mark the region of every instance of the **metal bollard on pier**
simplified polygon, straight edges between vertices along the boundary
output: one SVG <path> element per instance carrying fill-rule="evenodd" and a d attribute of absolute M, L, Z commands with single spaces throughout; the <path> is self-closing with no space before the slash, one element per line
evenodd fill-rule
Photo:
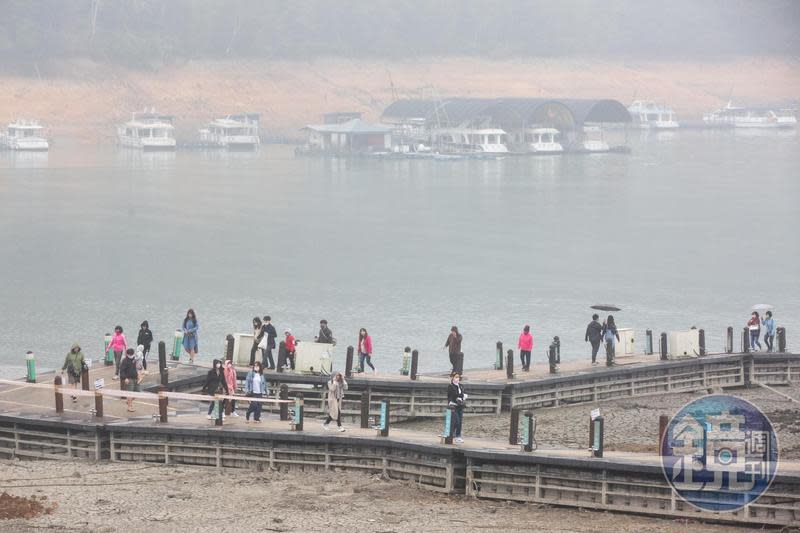
<path fill-rule="evenodd" d="M 506 373 L 507 379 L 513 379 L 514 375 L 514 354 L 512 349 L 508 349 L 506 357 Z"/>
<path fill-rule="evenodd" d="M 741 353 L 750 353 L 750 343 L 749 339 L 750 335 L 748 327 L 744 327 L 742 332 L 741 349 Z"/>
<path fill-rule="evenodd" d="M 161 386 L 168 387 L 169 381 L 169 370 L 168 368 L 164 368 L 160 373 L 160 382 Z"/>
<path fill-rule="evenodd" d="M 509 445 L 515 445 L 519 444 L 519 425 L 520 415 L 522 408 L 516 407 L 511 410 L 510 416 Z"/>
<path fill-rule="evenodd" d="M 645 355 L 654 355 L 653 333 L 651 329 L 646 330 L 645 345 Z"/>
<path fill-rule="evenodd" d="M 523 416 L 522 423 L 523 426 L 522 431 L 522 439 L 521 443 L 523 452 L 532 452 L 536 447 L 535 438 L 534 438 L 536 427 L 536 420 L 532 411 L 526 411 Z"/>
<path fill-rule="evenodd" d="M 444 442 L 444 444 L 453 445 L 454 434 L 455 406 L 448 406 L 445 411 L 444 422 L 444 429 L 442 434 Z"/>
<path fill-rule="evenodd" d="M 604 419 L 599 413 L 599 408 L 596 415 L 590 418 L 590 450 L 593 456 L 599 458 L 603 458 L 604 436 Z"/>
<path fill-rule="evenodd" d="M 411 357 L 411 348 L 407 346 L 404 349 L 402 359 L 402 365 L 400 370 L 400 374 L 407 377 L 410 373 Z"/>
<path fill-rule="evenodd" d="M 554 336 L 553 341 L 554 346 L 555 344 L 555 361 L 557 365 L 560 365 L 560 340 L 559 336 Z"/>
<path fill-rule="evenodd" d="M 304 421 L 304 402 L 303 395 L 299 392 L 295 398 L 292 426 L 293 431 L 303 431 Z"/>
<path fill-rule="evenodd" d="M 104 334 L 104 366 L 111 366 L 114 364 L 113 353 L 109 348 L 112 339 L 112 335 L 109 333 Z"/>
<path fill-rule="evenodd" d="M 384 437 L 388 437 L 389 433 L 390 419 L 389 421 L 390 409 L 390 401 L 387 399 L 383 399 L 381 402 L 380 419 L 380 423 L 379 436 Z"/>
<path fill-rule="evenodd" d="M 27 369 L 26 381 L 29 383 L 36 383 L 36 369 L 34 352 L 30 351 L 27 351 L 26 356 L 26 371 Z"/>
<path fill-rule="evenodd" d="M 733 327 L 729 326 L 727 329 L 725 349 L 725 352 L 729 354 L 733 353 L 733 343 L 734 345 L 733 336 Z"/>
<path fill-rule="evenodd" d="M 173 349 L 171 355 L 172 360 L 176 361 L 180 359 L 181 351 L 183 340 L 183 331 L 179 329 L 175 331 L 173 339 Z"/>
<path fill-rule="evenodd" d="M 556 361 L 557 357 L 556 347 L 554 343 L 550 343 L 548 350 L 548 355 L 549 373 L 553 374 L 557 373 L 557 365 Z"/>
<path fill-rule="evenodd" d="M 280 341 L 278 347 L 278 351 L 276 369 L 277 373 L 284 373 L 284 367 L 286 366 L 287 356 L 285 341 Z"/>
<path fill-rule="evenodd" d="M 214 416 L 214 426 L 223 426 L 223 400 L 219 399 L 213 400 L 215 404 L 212 413 Z"/>
<path fill-rule="evenodd" d="M 660 335 L 660 360 L 664 361 L 668 360 L 667 336 L 666 332 L 662 332 Z"/>
<path fill-rule="evenodd" d="M 777 353 L 786 353 L 786 331 L 785 327 L 776 327 L 777 345 Z"/>
<path fill-rule="evenodd" d="M 159 372 L 163 372 L 167 367 L 166 350 L 166 346 L 164 341 L 159 341 L 158 346 L 159 368 Z"/>

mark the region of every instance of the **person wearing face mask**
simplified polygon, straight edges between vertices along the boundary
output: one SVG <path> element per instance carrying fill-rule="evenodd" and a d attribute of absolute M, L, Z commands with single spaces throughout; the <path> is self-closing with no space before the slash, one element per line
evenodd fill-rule
<path fill-rule="evenodd" d="M 143 347 L 142 356 L 142 365 L 145 372 L 147 368 L 147 363 L 146 358 L 149 353 L 153 339 L 152 331 L 149 328 L 149 322 L 146 320 L 141 323 L 137 339 L 137 344 Z"/>
<path fill-rule="evenodd" d="M 135 393 L 138 380 L 138 373 L 135 358 L 135 350 L 132 348 L 128 348 L 125 356 L 120 365 L 119 378 L 123 390 Z M 127 409 L 130 413 L 134 411 L 133 404 L 133 398 L 129 396 L 127 398 Z"/>
<path fill-rule="evenodd" d="M 262 366 L 260 362 L 256 361 L 246 378 L 245 387 L 246 396 L 258 398 L 262 398 L 267 396 L 267 391 L 266 380 L 262 372 Z M 255 423 L 261 423 L 262 402 L 251 401 L 247 410 L 245 423 L 249 423 L 252 414 Z"/>
<path fill-rule="evenodd" d="M 81 373 L 85 364 L 85 358 L 78 343 L 74 343 L 66 356 L 61 372 L 63 374 L 66 370 L 68 378 L 68 382 L 73 388 L 78 389 L 81 381 Z M 72 401 L 77 403 L 77 397 L 72 395 Z"/>
<path fill-rule="evenodd" d="M 224 375 L 228 390 L 231 395 L 235 394 L 237 387 L 237 375 L 236 370 L 230 360 L 226 359 L 224 363 Z M 235 409 L 236 405 L 236 400 L 225 400 L 231 403 L 231 413 L 233 417 L 239 417 Z"/>
<path fill-rule="evenodd" d="M 451 377 L 451 382 L 448 387 L 447 397 L 448 401 L 448 407 L 454 407 L 453 413 L 454 415 L 453 425 L 454 423 L 455 442 L 459 443 L 463 443 L 462 434 L 462 430 L 463 412 L 467 396 L 463 391 L 460 381 L 461 375 L 455 371 Z"/>
<path fill-rule="evenodd" d="M 205 385 L 203 387 L 202 392 L 212 396 L 221 393 L 228 394 L 228 387 L 225 379 L 221 361 L 218 359 L 213 359 L 212 368 L 208 372 Z M 215 401 L 213 399 L 209 402 L 208 415 L 209 420 L 213 419 L 211 412 L 212 413 Z"/>

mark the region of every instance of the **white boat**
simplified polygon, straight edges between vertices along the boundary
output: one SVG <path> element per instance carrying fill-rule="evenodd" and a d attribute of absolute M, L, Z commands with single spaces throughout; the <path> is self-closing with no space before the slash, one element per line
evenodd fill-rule
<path fill-rule="evenodd" d="M 504 154 L 509 152 L 506 143 L 507 134 L 504 130 L 493 128 L 476 129 L 470 128 L 446 128 L 431 130 L 432 146 L 445 153 L 470 154 L 476 153 L 489 154 Z"/>
<path fill-rule="evenodd" d="M 174 150 L 176 146 L 174 131 L 173 120 L 171 116 L 157 114 L 152 110 L 139 113 L 133 113 L 130 121 L 118 126 L 117 134 L 119 145 L 147 150 Z"/>
<path fill-rule="evenodd" d="M 256 149 L 260 145 L 259 126 L 259 114 L 241 114 L 239 115 L 230 115 L 212 120 L 206 127 L 200 130 L 201 141 L 210 145 L 231 150 L 243 149 L 248 150 Z"/>
<path fill-rule="evenodd" d="M 636 100 L 627 108 L 634 122 L 643 128 L 666 129 L 672 129 L 680 127 L 677 116 L 672 109 L 660 105 L 652 101 L 640 100 Z"/>
<path fill-rule="evenodd" d="M 585 125 L 583 128 L 583 134 L 580 145 L 580 151 L 594 153 L 601 153 L 608 152 L 610 149 L 609 144 L 605 141 L 601 127 L 594 125 Z"/>
<path fill-rule="evenodd" d="M 538 127 L 524 129 L 521 134 L 520 139 L 523 151 L 535 154 L 558 154 L 563 153 L 564 149 L 560 141 L 560 131 L 554 128 Z"/>
<path fill-rule="evenodd" d="M 796 126 L 797 120 L 794 114 L 788 111 L 779 115 L 776 111 L 768 108 L 752 108 L 736 107 L 729 101 L 725 107 L 703 115 L 703 119 L 706 124 L 717 126 L 726 126 L 738 128 L 791 128 Z"/>
<path fill-rule="evenodd" d="M 34 120 L 18 119 L 16 121 L 8 124 L 6 133 L 0 136 L 0 145 L 12 150 L 23 151 L 47 151 L 50 147 L 47 139 L 44 135 L 44 127 Z"/>

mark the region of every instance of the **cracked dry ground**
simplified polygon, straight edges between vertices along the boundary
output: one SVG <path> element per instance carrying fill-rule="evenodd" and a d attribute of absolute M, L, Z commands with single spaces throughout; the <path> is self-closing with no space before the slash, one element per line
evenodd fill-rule
<path fill-rule="evenodd" d="M 146 532 L 199 531 L 231 532 L 252 531 L 320 531 L 376 532 L 529 531 L 580 532 L 610 531 L 628 533 L 647 531 L 654 533 L 744 531 L 740 528 L 538 505 L 479 500 L 464 496 L 448 496 L 421 489 L 409 483 L 383 480 L 367 474 L 258 472 L 137 464 L 36 461 L 0 461 L 0 482 L 2 489 L 19 497 L 45 497 L 56 508 L 50 513 L 26 519 L 0 520 L 1 531 L 29 532 L 42 530 L 89 532 Z"/>

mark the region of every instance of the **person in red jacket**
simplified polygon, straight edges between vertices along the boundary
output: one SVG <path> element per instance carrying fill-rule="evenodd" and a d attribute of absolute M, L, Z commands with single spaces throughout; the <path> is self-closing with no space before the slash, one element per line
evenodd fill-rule
<path fill-rule="evenodd" d="M 285 339 L 286 357 L 289 363 L 291 370 L 295 370 L 295 359 L 296 345 L 295 338 L 292 334 L 291 329 L 287 328 L 285 330 Z"/>
<path fill-rule="evenodd" d="M 520 352 L 520 358 L 523 371 L 529 371 L 531 363 L 531 355 L 533 348 L 533 337 L 530 331 L 530 325 L 525 325 L 523 330 L 519 337 L 518 344 L 518 348 Z"/>

